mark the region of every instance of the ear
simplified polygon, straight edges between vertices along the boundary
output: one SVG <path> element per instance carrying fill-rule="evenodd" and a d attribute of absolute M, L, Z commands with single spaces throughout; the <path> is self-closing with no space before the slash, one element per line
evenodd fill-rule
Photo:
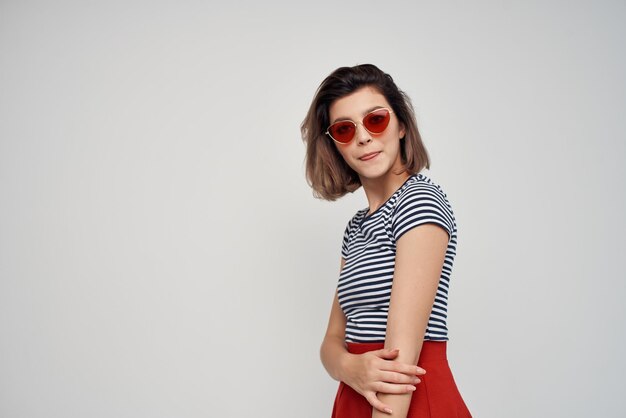
<path fill-rule="evenodd" d="M 400 127 L 399 134 L 400 134 L 399 138 L 404 138 L 406 134 L 406 128 L 403 123 L 400 123 Z"/>

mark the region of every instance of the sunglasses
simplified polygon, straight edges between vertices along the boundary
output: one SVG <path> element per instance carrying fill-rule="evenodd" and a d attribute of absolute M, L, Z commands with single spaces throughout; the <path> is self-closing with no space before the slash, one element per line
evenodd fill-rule
<path fill-rule="evenodd" d="M 362 124 L 367 131 L 372 134 L 382 134 L 389 124 L 393 111 L 386 108 L 381 108 L 373 111 L 363 117 Z M 350 120 L 344 120 L 336 122 L 329 126 L 326 132 L 335 142 L 342 144 L 348 144 L 355 138 L 357 124 Z"/>

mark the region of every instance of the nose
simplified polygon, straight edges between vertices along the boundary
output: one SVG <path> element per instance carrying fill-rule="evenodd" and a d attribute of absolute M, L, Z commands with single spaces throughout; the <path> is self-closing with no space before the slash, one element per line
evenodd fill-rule
<path fill-rule="evenodd" d="M 367 131 L 362 123 L 358 123 L 356 127 L 356 133 L 355 131 L 356 139 L 359 144 L 363 145 L 368 143 L 371 142 L 372 138 L 371 139 L 371 134 Z"/>

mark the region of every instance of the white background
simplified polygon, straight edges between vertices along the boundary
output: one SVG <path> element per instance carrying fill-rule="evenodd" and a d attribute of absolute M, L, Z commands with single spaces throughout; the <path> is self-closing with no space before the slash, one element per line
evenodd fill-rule
<path fill-rule="evenodd" d="M 0 1 L 0 415 L 4 417 L 329 417 L 337 383 L 328 378 L 317 357 L 337 277 L 341 236 L 347 220 L 367 203 L 361 190 L 334 203 L 315 200 L 305 181 L 299 125 L 321 80 L 337 67 L 372 62 L 390 74 L 414 101 L 421 131 L 433 163 L 428 175 L 446 190 L 459 224 L 459 243 L 450 296 L 450 363 L 463 396 L 475 417 L 619 417 L 626 408 L 623 392 L 625 329 L 625 223 L 626 5 L 623 1 L 414 2 L 350 1 L 269 2 L 149 1 Z"/>

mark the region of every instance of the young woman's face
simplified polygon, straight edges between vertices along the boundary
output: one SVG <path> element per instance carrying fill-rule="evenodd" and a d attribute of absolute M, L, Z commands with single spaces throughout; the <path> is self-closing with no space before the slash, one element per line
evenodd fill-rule
<path fill-rule="evenodd" d="M 356 132 L 352 141 L 347 144 L 340 144 L 335 142 L 336 147 L 348 165 L 363 179 L 374 179 L 382 177 L 390 173 L 392 169 L 396 170 L 402 166 L 400 150 L 400 140 L 405 134 L 405 128 L 399 122 L 395 114 L 391 112 L 389 124 L 381 134 L 372 134 L 365 129 L 362 122 L 365 115 L 377 109 L 383 108 L 392 109 L 385 97 L 372 87 L 364 87 L 352 93 L 333 102 L 329 108 L 330 124 L 343 120 L 350 120 L 356 123 Z"/>

